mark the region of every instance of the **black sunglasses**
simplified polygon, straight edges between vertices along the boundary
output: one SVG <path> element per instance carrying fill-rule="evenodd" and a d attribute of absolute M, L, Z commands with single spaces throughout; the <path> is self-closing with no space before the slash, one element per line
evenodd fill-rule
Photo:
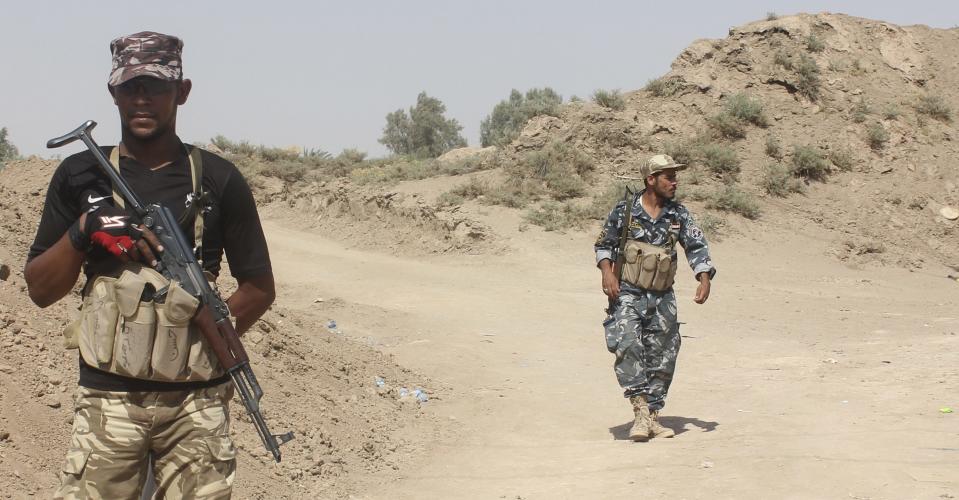
<path fill-rule="evenodd" d="M 149 77 L 139 77 L 127 81 L 115 87 L 118 92 L 125 96 L 129 96 L 138 95 L 141 91 L 148 96 L 155 96 L 167 93 L 173 90 L 176 82 L 157 79 Z"/>

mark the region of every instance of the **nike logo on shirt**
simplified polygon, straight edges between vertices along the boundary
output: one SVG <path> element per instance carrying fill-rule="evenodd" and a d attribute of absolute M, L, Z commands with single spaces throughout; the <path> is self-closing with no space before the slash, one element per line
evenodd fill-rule
<path fill-rule="evenodd" d="M 108 198 L 109 196 L 94 197 L 91 193 L 91 195 L 88 195 L 87 203 L 92 204 L 102 200 Z"/>

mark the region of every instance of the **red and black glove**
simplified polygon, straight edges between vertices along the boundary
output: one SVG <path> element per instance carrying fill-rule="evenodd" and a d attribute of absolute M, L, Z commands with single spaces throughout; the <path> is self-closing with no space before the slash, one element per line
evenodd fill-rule
<path fill-rule="evenodd" d="M 79 220 L 70 228 L 69 235 L 71 242 L 75 248 L 81 251 L 87 251 L 94 245 L 101 247 L 113 255 L 118 257 L 128 252 L 142 236 L 139 219 L 129 212 L 112 206 L 101 206 L 94 209 L 86 214 L 84 227 L 80 228 Z"/>

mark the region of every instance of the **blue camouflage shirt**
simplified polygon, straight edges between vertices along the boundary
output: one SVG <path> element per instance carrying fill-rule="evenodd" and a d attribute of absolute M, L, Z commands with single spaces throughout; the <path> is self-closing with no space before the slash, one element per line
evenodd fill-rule
<path fill-rule="evenodd" d="M 658 218 L 654 220 L 641 205 L 641 191 L 633 198 L 632 215 L 629 231 L 629 238 L 659 246 L 667 246 L 670 232 L 675 233 L 679 244 L 683 247 L 687 260 L 695 275 L 707 271 L 712 279 L 716 272 L 711 259 L 704 233 L 696 224 L 688 210 L 682 205 L 671 200 L 667 201 Z M 628 202 L 622 199 L 610 213 L 594 246 L 597 264 L 605 258 L 614 262 L 620 247 L 620 238 L 626 215 L 625 208 Z M 674 247 L 671 257 L 675 261 L 678 257 Z"/>

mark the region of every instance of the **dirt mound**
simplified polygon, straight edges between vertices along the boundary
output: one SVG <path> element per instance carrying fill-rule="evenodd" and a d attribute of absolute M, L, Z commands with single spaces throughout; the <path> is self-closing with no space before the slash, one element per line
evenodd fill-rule
<path fill-rule="evenodd" d="M 422 254 L 451 252 L 472 253 L 485 251 L 496 246 L 492 232 L 483 224 L 454 210 L 446 210 L 439 208 L 427 198 L 417 193 L 407 193 L 400 190 L 357 185 L 344 180 L 308 183 L 288 183 L 275 178 L 261 178 L 254 182 L 259 186 L 256 193 L 265 215 L 311 230 L 357 247 L 374 248 L 387 252 L 405 254 Z"/>
<path fill-rule="evenodd" d="M 618 111 L 583 102 L 566 104 L 559 116 L 533 118 L 508 150 L 514 154 L 541 149 L 550 142 L 569 143 L 590 154 L 598 164 L 602 179 L 634 172 L 636 165 L 654 151 L 688 151 L 692 142 L 707 140 L 733 149 L 740 164 L 737 186 L 759 198 L 765 215 L 756 223 L 746 222 L 747 231 L 761 231 L 765 225 L 813 224 L 840 231 L 835 254 L 860 263 L 887 263 L 912 266 L 928 261 L 959 265 L 959 240 L 955 221 L 941 215 L 941 209 L 959 205 L 959 172 L 953 160 L 957 151 L 953 121 L 936 111 L 958 105 L 959 30 L 942 30 L 919 26 L 902 27 L 876 21 L 829 13 L 785 17 L 732 28 L 727 39 L 696 40 L 675 59 L 670 72 L 649 88 L 625 93 L 625 108 Z M 821 179 L 807 178 L 804 192 L 781 199 L 767 195 L 760 186 L 770 164 L 792 165 L 795 145 L 814 147 L 824 159 L 826 172 Z M 735 94 L 743 94 L 762 103 L 766 126 L 745 125 L 740 137 L 719 137 L 714 119 Z M 718 189 L 727 180 L 713 174 L 699 158 L 693 171 L 685 173 L 680 183 Z M 699 212 L 711 196 L 708 188 L 690 203 Z M 780 152 L 769 154 L 771 142 L 779 145 Z"/>
<path fill-rule="evenodd" d="M 396 365 L 389 357 L 356 340 L 349 335 L 376 327 L 371 322 L 383 322 L 381 311 L 331 298 L 314 303 L 309 309 L 294 310 L 280 306 L 272 308 L 244 338 L 251 361 L 266 394 L 262 405 L 273 432 L 294 431 L 296 439 L 284 446 L 284 462 L 277 467 L 262 446 L 241 405 L 232 406 L 234 439 L 241 452 L 236 492 L 240 498 L 301 498 L 308 496 L 342 497 L 350 492 L 357 474 L 388 475 L 419 453 L 422 439 L 435 433 L 434 421 L 410 393 L 418 387 L 431 397 L 440 397 L 444 387 Z M 58 162 L 31 159 L 9 163 L 0 173 L 0 262 L 10 273 L 0 273 L 0 383 L 6 389 L 0 393 L 0 488 L 10 497 L 47 496 L 55 486 L 69 439 L 77 374 L 77 353 L 61 348 L 61 326 L 73 316 L 80 301 L 75 293 L 46 309 L 38 309 L 27 297 L 22 268 L 41 213 L 47 183 Z M 341 320 L 340 326 L 326 328 L 330 318 Z M 281 287 L 279 304 L 283 304 L 286 291 Z M 402 398 L 399 389 L 408 388 Z"/>

